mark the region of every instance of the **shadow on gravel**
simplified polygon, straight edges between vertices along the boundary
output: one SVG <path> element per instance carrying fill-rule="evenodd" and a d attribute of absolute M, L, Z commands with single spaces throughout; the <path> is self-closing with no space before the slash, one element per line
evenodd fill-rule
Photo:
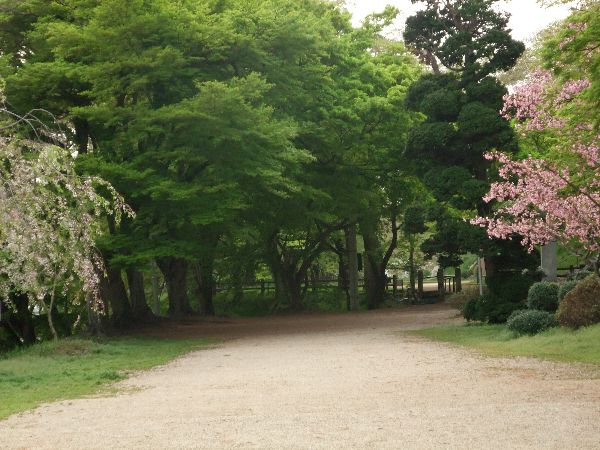
<path fill-rule="evenodd" d="M 462 323 L 463 319 L 458 316 L 457 310 L 445 304 L 432 304 L 428 305 L 418 305 L 395 309 L 385 309 L 352 313 L 303 313 L 252 318 L 191 318 L 181 321 L 163 321 L 158 325 L 140 328 L 134 333 L 143 336 L 178 338 L 203 338 L 207 337 L 225 339 L 281 335 L 330 333 L 354 330 L 358 332 L 367 329 L 389 329 L 394 330 L 424 328 L 440 324 Z"/>

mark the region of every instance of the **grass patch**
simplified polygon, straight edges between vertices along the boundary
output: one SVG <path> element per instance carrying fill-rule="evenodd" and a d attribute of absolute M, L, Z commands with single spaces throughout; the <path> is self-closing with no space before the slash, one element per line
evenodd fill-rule
<path fill-rule="evenodd" d="M 525 336 L 517 337 L 502 325 L 467 324 L 469 325 L 442 326 L 418 330 L 411 332 L 423 337 L 473 348 L 491 356 L 520 356 L 535 357 L 564 362 L 579 362 L 600 365 L 600 325 L 591 326 L 574 331 L 563 327 L 552 329 L 534 336 Z"/>
<path fill-rule="evenodd" d="M 212 341 L 196 339 L 191 340 L 158 339 L 152 338 L 121 338 L 102 341 L 78 339 L 67 339 L 56 342 L 47 342 L 23 349 L 18 349 L 0 356 L 0 420 L 12 414 L 34 408 L 42 403 L 63 399 L 72 399 L 99 392 L 112 382 L 124 379 L 130 371 L 146 369 L 166 363 L 174 358 L 212 343 Z"/>

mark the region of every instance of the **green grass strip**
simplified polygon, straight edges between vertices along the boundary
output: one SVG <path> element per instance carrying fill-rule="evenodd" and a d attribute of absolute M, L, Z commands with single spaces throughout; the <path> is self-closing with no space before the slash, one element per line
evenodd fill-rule
<path fill-rule="evenodd" d="M 483 325 L 470 324 L 466 325 L 441 326 L 413 331 L 413 333 L 431 339 L 456 344 L 475 349 L 492 356 L 526 356 L 564 362 L 576 362 L 600 365 L 600 324 L 576 330 L 572 330 L 560 327 L 552 329 L 534 336 L 525 336 L 517 337 L 502 325 Z"/>
<path fill-rule="evenodd" d="M 63 399 L 71 399 L 101 392 L 111 383 L 126 378 L 130 371 L 147 369 L 167 362 L 188 352 L 200 349 L 215 342 L 206 339 L 182 340 L 146 338 L 121 338 L 101 341 L 78 339 L 67 339 L 56 342 L 46 342 L 28 348 L 16 350 L 4 355 L 0 355 L 0 420 L 12 414 L 34 408 L 43 403 Z"/>

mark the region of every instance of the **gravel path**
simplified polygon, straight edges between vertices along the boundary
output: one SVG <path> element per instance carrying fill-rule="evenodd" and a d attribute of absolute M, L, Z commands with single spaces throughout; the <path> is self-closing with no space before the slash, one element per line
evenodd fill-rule
<path fill-rule="evenodd" d="M 526 359 L 486 358 L 465 350 L 410 336 L 401 330 L 454 320 L 454 312 L 442 305 L 381 312 L 318 316 L 309 315 L 209 323 L 189 323 L 163 331 L 170 335 L 204 335 L 228 338 L 224 344 L 189 355 L 163 367 L 137 374 L 122 384 L 122 392 L 115 396 L 53 403 L 0 422 L 0 448 L 93 449 L 242 448 L 279 449 L 408 449 L 435 448 L 470 449 L 596 449 L 600 448 L 600 379 L 586 368 Z"/>

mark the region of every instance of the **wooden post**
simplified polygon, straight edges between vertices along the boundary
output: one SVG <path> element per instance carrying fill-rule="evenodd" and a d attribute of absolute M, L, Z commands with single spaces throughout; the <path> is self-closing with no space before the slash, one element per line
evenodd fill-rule
<path fill-rule="evenodd" d="M 419 270 L 417 273 L 417 283 L 418 287 L 417 298 L 419 299 L 423 298 L 424 288 L 424 275 L 423 270 Z"/>
<path fill-rule="evenodd" d="M 397 275 L 393 275 L 392 279 L 393 285 L 393 295 L 396 296 L 398 288 L 398 280 Z"/>
<path fill-rule="evenodd" d="M 265 293 L 265 281 L 263 280 L 262 279 L 260 283 L 261 287 L 261 295 L 264 295 Z"/>

